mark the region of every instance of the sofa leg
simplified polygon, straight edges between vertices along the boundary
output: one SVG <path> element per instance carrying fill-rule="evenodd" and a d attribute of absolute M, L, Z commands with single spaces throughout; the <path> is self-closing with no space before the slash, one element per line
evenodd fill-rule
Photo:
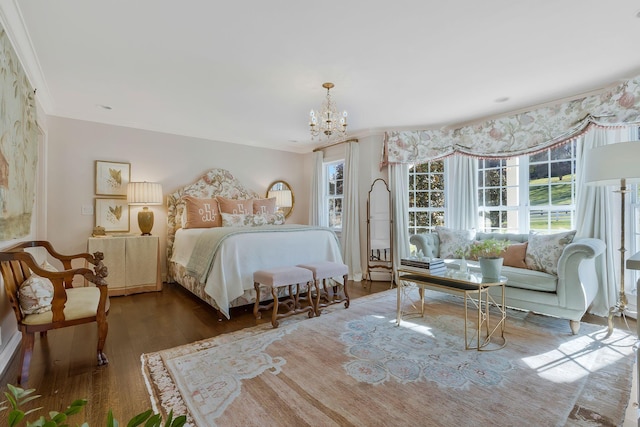
<path fill-rule="evenodd" d="M 573 336 L 574 335 L 578 334 L 580 327 L 580 321 L 570 320 L 570 328 L 572 332 Z"/>

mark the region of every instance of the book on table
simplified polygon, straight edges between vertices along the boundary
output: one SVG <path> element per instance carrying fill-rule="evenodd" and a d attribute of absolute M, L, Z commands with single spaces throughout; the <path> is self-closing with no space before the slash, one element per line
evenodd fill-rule
<path fill-rule="evenodd" d="M 436 274 L 444 273 L 446 271 L 446 267 L 443 259 L 437 258 L 433 258 L 428 260 L 408 259 L 401 259 L 401 267 L 406 270 L 415 272 L 419 273 Z"/>

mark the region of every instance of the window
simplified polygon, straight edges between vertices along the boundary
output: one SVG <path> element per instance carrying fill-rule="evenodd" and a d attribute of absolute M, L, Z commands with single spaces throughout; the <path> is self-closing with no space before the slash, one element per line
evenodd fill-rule
<path fill-rule="evenodd" d="M 573 141 L 536 154 L 510 159 L 491 160 L 487 159 L 479 160 L 479 200 L 480 230 L 487 232 L 498 231 L 518 233 L 533 231 L 544 233 L 550 233 L 562 230 L 569 230 L 573 228 L 575 211 L 575 179 L 576 157 L 575 142 Z"/>
<path fill-rule="evenodd" d="M 444 160 L 438 160 L 414 166 L 409 169 L 409 234 L 416 234 L 434 230 L 435 226 L 440 225 L 444 225 L 445 211 L 445 195 Z"/>
<path fill-rule="evenodd" d="M 528 156 L 522 156 L 511 159 L 479 159 L 478 178 L 479 231 L 494 232 L 527 233 L 532 230 L 541 233 L 550 233 L 574 228 L 575 198 L 576 143 L 574 141 Z M 409 235 L 433 231 L 436 225 L 443 225 L 446 211 L 445 194 L 445 162 L 441 160 L 411 167 L 409 171 Z"/>
<path fill-rule="evenodd" d="M 344 167 L 344 160 L 341 160 L 325 164 L 325 191 L 324 189 L 326 212 L 327 218 L 326 223 L 330 228 L 342 230 L 342 213 L 343 203 L 344 177 L 343 173 Z"/>

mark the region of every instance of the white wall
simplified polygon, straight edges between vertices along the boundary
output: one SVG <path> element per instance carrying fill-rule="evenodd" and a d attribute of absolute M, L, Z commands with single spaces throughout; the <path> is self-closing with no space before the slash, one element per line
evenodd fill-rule
<path fill-rule="evenodd" d="M 267 186 L 276 179 L 286 180 L 293 188 L 296 204 L 287 223 L 307 223 L 308 217 L 306 194 L 309 183 L 304 166 L 305 156 L 299 154 L 134 129 L 60 118 L 49 118 L 47 199 L 48 203 L 47 216 L 48 239 L 62 252 L 71 253 L 86 251 L 88 238 L 94 226 L 94 215 L 81 215 L 81 206 L 86 205 L 93 206 L 95 197 L 94 177 L 95 159 L 131 163 L 131 180 L 159 182 L 162 186 L 165 196 L 181 187 L 194 181 L 210 168 L 226 168 L 246 186 L 262 195 L 266 195 Z M 166 206 L 151 206 L 155 217 L 152 234 L 160 236 L 163 255 L 166 251 Z M 132 206 L 130 212 L 130 233 L 140 233 L 137 223 L 137 212 L 142 208 Z M 166 265 L 163 261 L 163 273 Z"/>

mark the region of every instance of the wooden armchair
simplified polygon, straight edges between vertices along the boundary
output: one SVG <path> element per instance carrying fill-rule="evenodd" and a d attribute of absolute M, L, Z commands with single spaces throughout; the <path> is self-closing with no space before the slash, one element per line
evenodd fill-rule
<path fill-rule="evenodd" d="M 98 332 L 97 356 L 99 365 L 109 363 L 103 351 L 108 330 L 107 317 L 109 306 L 106 280 L 107 270 L 102 261 L 104 256 L 99 251 L 92 255 L 88 253 L 73 255 L 62 255 L 55 251 L 48 241 L 26 241 L 0 252 L 0 270 L 3 278 L 6 295 L 14 311 L 19 329 L 22 334 L 20 369 L 18 376 L 18 384 L 27 383 L 30 363 L 34 344 L 34 333 L 40 332 L 41 337 L 45 337 L 48 330 L 66 327 L 91 322 L 97 322 Z M 50 280 L 53 285 L 53 295 L 50 311 L 47 306 L 35 313 L 25 314 L 21 304 L 19 291 L 22 284 L 33 275 Z M 43 247 L 52 258 L 60 260 L 64 266 L 64 271 L 51 271 L 36 262 L 32 255 L 23 249 Z M 95 266 L 93 271 L 87 268 L 71 268 L 73 259 L 83 259 Z M 96 286 L 73 287 L 72 282 L 75 275 L 81 276 Z M 41 280 L 34 276 L 30 281 Z M 49 286 L 48 281 L 39 281 Z"/>

